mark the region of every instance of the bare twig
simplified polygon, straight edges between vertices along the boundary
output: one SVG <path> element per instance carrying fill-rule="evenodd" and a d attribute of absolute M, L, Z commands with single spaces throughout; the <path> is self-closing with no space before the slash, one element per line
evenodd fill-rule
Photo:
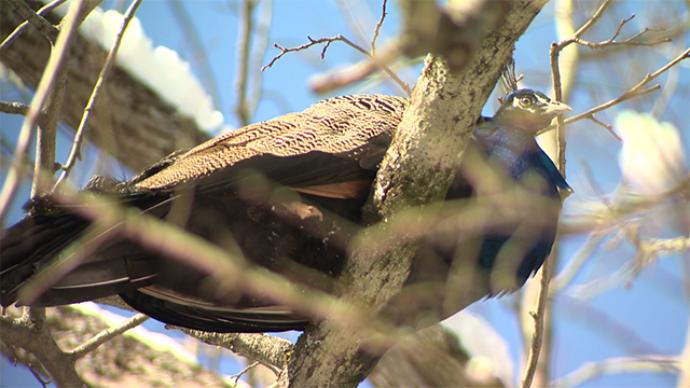
<path fill-rule="evenodd" d="M 551 263 L 554 256 L 552 251 L 552 255 L 542 264 L 540 286 L 537 308 L 537 312 L 530 314 L 534 320 L 534 328 L 528 360 L 526 364 L 527 368 L 525 372 L 525 376 L 522 384 L 522 388 L 530 388 L 536 372 L 540 354 L 542 350 L 542 344 L 544 336 L 544 329 L 547 304 L 547 300 L 549 295 L 549 284 L 551 279 L 552 265 Z"/>
<path fill-rule="evenodd" d="M 22 34 L 30 24 L 29 21 L 25 21 L 15 28 L 15 30 L 6 37 L 0 44 L 0 55 L 4 50 L 5 48 L 9 46 L 12 42 Z M 42 17 L 50 12 L 57 7 L 65 2 L 65 0 L 55 0 L 50 3 L 45 5 L 36 12 L 36 14 Z"/>
<path fill-rule="evenodd" d="M 141 2 L 141 0 L 133 0 L 123 18 L 122 25 L 108 54 L 102 68 L 84 111 L 75 135 L 74 141 L 66 163 L 62 169 L 62 173 L 53 187 L 52 191 L 55 191 L 60 184 L 68 177 L 78 158 L 81 158 L 81 146 L 83 139 L 85 129 L 99 93 L 109 74 L 112 67 L 123 36 L 129 23 Z"/>
<path fill-rule="evenodd" d="M 0 112 L 11 114 L 28 115 L 30 108 L 30 106 L 19 102 L 0 101 Z"/>
<path fill-rule="evenodd" d="M 607 359 L 602 361 L 586 363 L 581 367 L 573 372 L 551 383 L 551 387 L 566 388 L 579 386 L 587 381 L 606 374 L 628 373 L 657 372 L 676 373 L 681 367 L 678 357 L 658 355 L 649 355 L 647 356 L 642 356 L 615 358 Z"/>
<path fill-rule="evenodd" d="M 577 38 L 581 37 L 584 33 L 590 29 L 601 17 L 606 9 L 609 7 L 613 0 L 604 0 L 597 9 L 587 21 L 575 32 L 573 36 Z"/>
<path fill-rule="evenodd" d="M 552 292 L 556 292 L 566 287 L 573 279 L 577 274 L 587 260 L 598 246 L 605 236 L 602 234 L 591 234 L 585 242 L 574 255 L 572 259 L 567 260 L 567 266 L 556 276 L 552 279 Z"/>
<path fill-rule="evenodd" d="M 13 4 L 15 8 L 26 20 L 30 24 L 34 27 L 52 43 L 56 40 L 59 30 L 44 18 L 38 14 L 22 0 L 12 0 L 10 4 Z"/>
<path fill-rule="evenodd" d="M 239 372 L 237 374 L 233 375 L 234 379 L 234 383 L 236 386 L 242 376 L 258 365 L 259 365 L 259 361 L 255 361 L 250 363 L 249 364 Z"/>
<path fill-rule="evenodd" d="M 340 34 L 331 37 L 315 39 L 308 37 L 309 42 L 295 47 L 286 48 L 278 44 L 273 44 L 280 52 L 266 65 L 262 67 L 262 72 L 270 67 L 279 59 L 289 52 L 301 51 L 318 44 L 324 44 L 321 54 L 321 58 L 324 59 L 327 50 L 332 42 L 341 41 L 365 55 L 369 58 L 362 63 L 354 65 L 351 70 L 347 69 L 345 71 L 337 72 L 336 76 L 324 77 L 317 81 L 312 82 L 312 89 L 317 92 L 323 93 L 331 90 L 360 80 L 378 70 L 383 70 L 388 75 L 409 95 L 411 91 L 408 85 L 401 80 L 387 65 L 399 55 L 399 49 L 397 44 L 387 46 L 375 56 L 362 47 Z"/>
<path fill-rule="evenodd" d="M 252 97 L 247 101 L 248 108 L 251 113 L 255 112 L 259 102 L 264 93 L 263 86 L 263 75 L 260 69 L 262 65 L 268 47 L 270 28 L 273 17 L 273 0 L 263 0 L 261 7 L 261 11 L 257 25 L 256 32 L 256 39 L 257 43 L 254 50 L 254 55 L 251 67 L 253 70 L 253 80 Z"/>
<path fill-rule="evenodd" d="M 619 96 L 611 100 L 590 109 L 582 113 L 569 117 L 562 122 L 568 124 L 584 119 L 589 119 L 592 115 L 632 98 L 642 96 L 660 89 L 659 84 L 644 88 L 647 84 L 683 60 L 690 58 L 690 48 L 689 48 L 657 70 L 651 73 L 646 74 L 639 82 L 631 87 Z M 542 133 L 555 129 L 553 125 L 539 132 Z"/>
<path fill-rule="evenodd" d="M 618 134 L 617 135 L 613 129 L 613 125 L 607 124 L 598 119 L 592 114 L 589 118 L 592 121 L 606 129 L 612 136 L 620 142 L 622 139 Z"/>
<path fill-rule="evenodd" d="M 242 9 L 240 31 L 238 35 L 238 45 L 239 49 L 238 60 L 238 73 L 236 77 L 236 84 L 237 104 L 235 109 L 241 125 L 245 126 L 249 124 L 251 119 L 251 113 L 247 102 L 249 63 L 251 54 L 251 45 L 253 26 L 253 11 L 256 5 L 255 0 L 244 0 L 242 4 Z"/>
<path fill-rule="evenodd" d="M 51 54 L 46 68 L 21 129 L 18 139 L 13 162 L 0 194 L 0 223 L 1 225 L 10 206 L 17 188 L 23 178 L 25 164 L 22 162 L 25 158 L 31 138 L 39 119 L 40 114 L 53 88 L 59 72 L 63 65 L 68 49 L 77 27 L 78 17 L 81 12 L 83 0 L 72 2 L 67 14 L 54 49 Z"/>
<path fill-rule="evenodd" d="M 85 342 L 68 352 L 66 354 L 72 357 L 75 361 L 83 357 L 97 348 L 101 345 L 115 337 L 139 325 L 149 318 L 144 314 L 137 314 L 121 324 L 121 325 L 104 330 Z"/>
<path fill-rule="evenodd" d="M 340 34 L 330 37 L 314 39 L 307 35 L 309 42 L 298 46 L 285 48 L 277 43 L 273 46 L 281 52 L 273 58 L 269 63 L 261 68 L 262 72 L 273 66 L 275 62 L 281 58 L 286 54 L 290 52 L 295 52 L 302 51 L 318 44 L 324 44 L 320 56 L 323 60 L 330 44 L 336 41 L 341 41 L 358 51 L 366 55 L 369 55 L 368 51 L 342 35 Z"/>
<path fill-rule="evenodd" d="M 382 6 L 381 15 L 374 29 L 373 37 L 372 37 L 370 45 L 370 51 L 372 55 L 375 55 L 376 49 L 376 42 L 379 36 L 380 30 L 387 15 L 386 9 L 387 5 L 387 0 L 382 0 Z"/>
<path fill-rule="evenodd" d="M 636 97 L 640 97 L 660 89 L 660 85 L 657 84 L 647 88 L 635 90 L 632 88 L 625 92 L 620 96 L 608 101 L 577 115 L 571 116 L 564 120 L 564 124 L 569 124 L 584 119 L 588 119 L 593 115 L 625 101 Z M 554 126 L 550 126 L 541 131 L 541 133 L 554 129 Z"/>
<path fill-rule="evenodd" d="M 637 275 L 647 266 L 653 262 L 661 255 L 682 252 L 690 250 L 690 237 L 678 237 L 667 239 L 656 239 L 644 240 L 640 239 L 636 231 L 631 231 L 628 235 L 638 251 L 635 262 L 636 264 L 633 269 L 633 275 Z"/>
<path fill-rule="evenodd" d="M 410 87 L 401 79 L 387 66 L 400 56 L 400 50 L 399 41 L 394 39 L 386 44 L 383 48 L 378 49 L 375 56 L 370 56 L 366 59 L 358 63 L 352 65 L 344 69 L 316 77 L 310 82 L 310 86 L 313 91 L 319 93 L 326 93 L 362 80 L 378 71 L 382 69 L 401 89 L 406 95 L 410 95 L 411 91 Z"/>
<path fill-rule="evenodd" d="M 55 82 L 50 98 L 48 98 L 44 113 L 39 118 L 38 124 L 39 124 L 37 140 L 35 148 L 34 172 L 31 190 L 31 196 L 36 197 L 49 191 L 53 183 L 53 176 L 57 168 L 56 159 L 56 143 L 57 129 L 61 117 L 69 70 L 71 63 L 71 58 L 67 57 L 64 64 L 58 73 Z M 88 8 L 83 11 L 88 12 Z"/>
<path fill-rule="evenodd" d="M 616 41 L 624 25 L 634 18 L 634 15 L 624 19 L 620 22 L 613 34 L 609 39 L 601 42 L 592 42 L 582 39 L 581 36 L 591 28 L 601 17 L 610 4 L 612 0 L 604 0 L 594 13 L 571 37 L 552 44 L 551 51 L 551 66 L 554 80 L 558 79 L 560 84 L 560 71 L 558 67 L 558 61 L 561 51 L 573 43 L 583 46 L 594 49 L 602 48 L 617 45 L 655 45 L 660 43 L 669 42 L 666 38 L 651 42 L 640 42 L 639 39 L 643 34 L 651 30 L 646 29 L 623 41 Z M 595 110 L 596 108 L 584 113 L 559 122 L 561 124 L 568 124 L 583 118 L 589 118 L 601 125 L 613 134 L 612 128 L 593 118 L 593 114 L 625 100 L 634 97 L 654 91 L 651 88 L 642 90 L 639 88 L 657 76 L 649 78 L 650 73 L 643 80 L 618 98 L 610 101 L 611 105 L 603 106 L 605 104 L 600 105 L 601 109 Z M 555 126 L 551 126 L 540 131 L 540 134 L 556 128 Z M 615 138 L 620 138 L 614 134 Z"/>
<path fill-rule="evenodd" d="M 613 35 L 609 39 L 599 42 L 593 42 L 582 39 L 578 37 L 573 38 L 573 42 L 592 49 L 601 49 L 617 45 L 640 46 L 653 46 L 662 43 L 666 43 L 672 41 L 667 37 L 663 37 L 657 40 L 646 42 L 638 40 L 648 32 L 653 30 L 646 28 L 639 32 L 624 40 L 620 41 L 615 40 L 618 36 L 623 26 L 628 22 L 633 19 L 635 15 L 631 15 L 631 16 L 621 21 Z"/>

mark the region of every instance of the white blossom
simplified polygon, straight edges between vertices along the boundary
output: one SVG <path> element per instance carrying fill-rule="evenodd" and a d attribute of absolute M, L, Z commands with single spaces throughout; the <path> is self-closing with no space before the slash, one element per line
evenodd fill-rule
<path fill-rule="evenodd" d="M 686 170 L 682 141 L 676 127 L 671 123 L 658 121 L 653 116 L 649 114 L 627 110 L 619 113 L 615 121 L 615 129 L 622 139 L 623 145 L 619 155 L 619 163 L 625 183 L 634 191 L 643 194 L 659 194 L 676 186 Z"/>
<path fill-rule="evenodd" d="M 464 310 L 441 322 L 441 325 L 456 334 L 461 346 L 470 357 L 468 361 L 466 373 L 477 378 L 481 381 L 481 377 L 495 376 L 507 387 L 513 386 L 513 364 L 507 343 L 486 320 L 468 311 Z"/>

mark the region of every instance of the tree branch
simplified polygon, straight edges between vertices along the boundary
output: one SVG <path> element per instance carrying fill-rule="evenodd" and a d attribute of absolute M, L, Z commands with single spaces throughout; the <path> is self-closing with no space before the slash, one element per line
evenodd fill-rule
<path fill-rule="evenodd" d="M 249 334 L 233 333 L 227 334 L 215 333 L 179 328 L 180 331 L 205 343 L 210 345 L 222 347 L 242 356 L 280 370 L 284 369 L 294 351 L 293 346 L 289 341 L 283 339 L 262 334 Z"/>
<path fill-rule="evenodd" d="M 680 366 L 678 358 L 674 357 L 654 355 L 643 356 L 612 358 L 597 362 L 593 362 L 587 363 L 573 372 L 551 383 L 550 386 L 560 388 L 566 388 L 579 386 L 588 380 L 607 374 L 630 373 L 659 372 L 675 373 L 679 370 Z"/>
<path fill-rule="evenodd" d="M 43 328 L 39 329 L 27 317 L 18 319 L 7 316 L 0 316 L 0 333 L 2 341 L 7 344 L 24 348 L 33 354 L 50 375 L 58 386 L 71 387 L 82 387 L 86 385 L 76 373 L 74 362 L 71 358 L 65 356 L 62 351 L 55 342 L 49 332 Z"/>
<path fill-rule="evenodd" d="M 113 327 L 102 331 L 89 340 L 82 343 L 77 347 L 66 353 L 66 354 L 70 356 L 75 360 L 79 359 L 98 348 L 101 345 L 122 334 L 128 330 L 139 325 L 148 319 L 148 316 L 141 314 L 137 314 L 119 326 Z"/>
<path fill-rule="evenodd" d="M 189 148 L 209 138 L 208 134 L 201 131 L 193 119 L 177 113 L 176 108 L 164 101 L 140 81 L 134 78 L 116 63 L 107 83 L 103 87 L 95 107 L 100 114 L 91 118 L 86 125 L 86 138 L 130 168 L 136 171 L 144 169 L 175 150 Z M 77 34 L 70 57 L 71 65 L 68 69 L 68 84 L 63 103 L 63 120 L 71 128 L 77 128 L 89 97 L 106 56 L 105 49 Z M 29 28 L 4 48 L 0 61 L 20 77 L 30 87 L 36 88 L 50 53 L 50 45 L 38 31 Z M 0 13 L 0 39 L 5 39 L 19 25 L 25 21 L 20 14 L 11 9 Z M 44 16 L 52 23 L 58 18 L 51 13 Z M 32 8 L 37 9 L 44 4 L 30 1 Z"/>

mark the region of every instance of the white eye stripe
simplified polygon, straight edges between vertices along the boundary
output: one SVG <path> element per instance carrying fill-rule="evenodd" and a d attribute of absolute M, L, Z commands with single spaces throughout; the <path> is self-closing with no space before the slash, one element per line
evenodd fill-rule
<path fill-rule="evenodd" d="M 533 107 L 547 105 L 552 101 L 548 97 L 544 97 L 537 94 L 533 94 L 527 96 L 515 97 L 512 102 L 513 107 L 531 111 L 534 111 Z M 530 98 L 532 103 L 530 104 L 525 104 L 529 106 L 526 106 L 521 102 L 525 97 Z"/>
<path fill-rule="evenodd" d="M 548 104 L 550 103 L 550 99 L 548 98 L 543 97 L 539 95 L 535 95 L 536 98 L 539 104 L 543 105 Z"/>

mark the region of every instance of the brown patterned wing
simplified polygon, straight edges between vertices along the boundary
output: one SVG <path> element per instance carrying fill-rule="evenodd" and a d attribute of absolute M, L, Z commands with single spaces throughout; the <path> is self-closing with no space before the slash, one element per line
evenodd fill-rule
<path fill-rule="evenodd" d="M 211 189 L 223 186 L 233 179 L 235 171 L 241 169 L 255 169 L 278 183 L 295 188 L 306 188 L 312 194 L 333 197 L 343 196 L 348 197 L 368 186 L 361 182 L 371 180 L 371 172 L 383 155 L 391 135 L 400 121 L 408 100 L 399 97 L 376 95 L 333 97 L 314 105 L 302 112 L 292 113 L 264 122 L 253 124 L 210 140 L 192 149 L 179 157 L 168 166 L 135 184 L 137 188 L 152 190 L 161 189 L 172 189 L 183 183 L 192 183 L 200 189 Z"/>

